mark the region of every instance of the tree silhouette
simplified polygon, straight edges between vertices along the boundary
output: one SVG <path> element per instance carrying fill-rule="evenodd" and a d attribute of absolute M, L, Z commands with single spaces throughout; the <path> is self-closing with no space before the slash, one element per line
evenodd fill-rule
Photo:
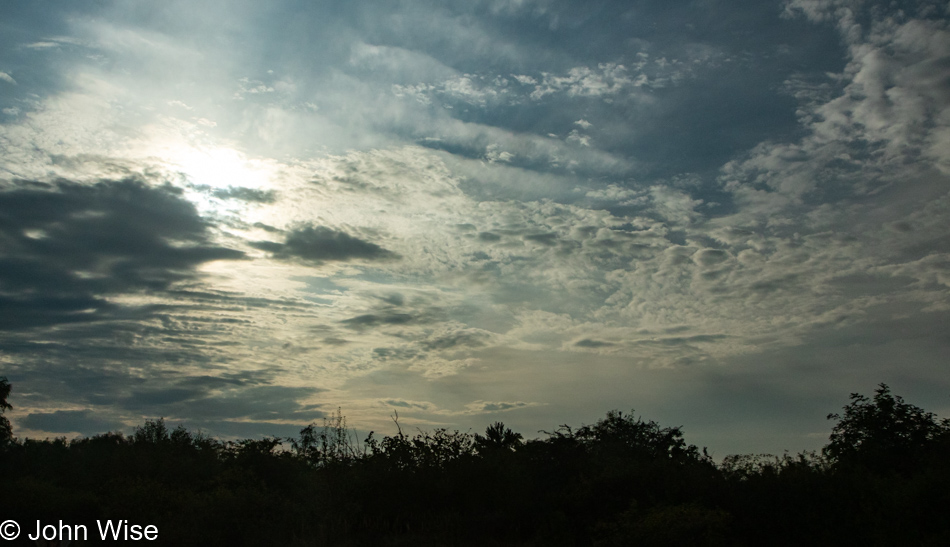
<path fill-rule="evenodd" d="M 160 445 L 170 442 L 170 437 L 169 432 L 164 422 L 164 417 L 157 420 L 147 420 L 144 425 L 135 427 L 132 437 L 133 444 L 147 444 Z"/>
<path fill-rule="evenodd" d="M 950 432 L 950 420 L 937 421 L 935 415 L 911 404 L 905 403 L 901 397 L 892 395 L 888 386 L 882 382 L 871 399 L 856 392 L 850 395 L 851 403 L 844 407 L 844 414 L 829 414 L 828 419 L 837 421 L 830 436 L 830 442 L 822 451 L 838 466 L 860 466 L 876 471 L 910 471 L 932 450 L 937 446 L 942 437 Z"/>
<path fill-rule="evenodd" d="M 689 445 L 684 441 L 681 427 L 670 427 L 664 428 L 654 421 L 646 421 L 635 417 L 632 411 L 626 415 L 620 411 L 614 410 L 608 412 L 605 418 L 592 425 L 583 426 L 577 430 L 576 437 L 586 443 L 605 448 L 625 451 L 632 456 L 650 459 L 680 461 L 700 458 L 698 448 L 694 445 Z"/>
<path fill-rule="evenodd" d="M 6 377 L 0 377 L 0 448 L 4 447 L 11 442 L 13 438 L 11 425 L 9 421 L 3 414 L 6 410 L 12 409 L 12 405 L 6 402 L 12 388 Z"/>
<path fill-rule="evenodd" d="M 475 433 L 474 439 L 476 448 L 480 454 L 485 454 L 497 451 L 513 451 L 523 444 L 523 436 L 506 427 L 502 422 L 495 422 L 486 428 L 485 437 Z"/>

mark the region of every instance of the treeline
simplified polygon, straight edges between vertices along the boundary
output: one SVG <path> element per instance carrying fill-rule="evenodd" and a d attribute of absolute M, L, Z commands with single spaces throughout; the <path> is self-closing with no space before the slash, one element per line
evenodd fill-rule
<path fill-rule="evenodd" d="M 823 452 L 776 456 L 731 456 L 718 465 L 702 450 L 685 442 L 682 431 L 613 410 L 595 424 L 572 428 L 565 425 L 529 441 L 498 422 L 481 434 L 442 430 L 356 439 L 340 414 L 302 430 L 299 437 L 223 442 L 178 427 L 170 430 L 162 420 L 148 421 L 129 435 L 110 433 L 72 440 L 16 440 L 8 427 L 2 429 L 0 519 L 15 519 L 24 529 L 20 545 L 36 524 L 85 524 L 94 532 L 97 519 L 124 519 L 133 524 L 157 526 L 162 545 L 520 545 L 641 546 L 714 545 L 950 545 L 950 422 L 903 401 L 882 384 L 871 398 L 854 394 L 842 413 L 829 416 L 836 424 Z M 3 409 L 10 385 L 0 379 Z M 88 543 L 100 542 L 91 532 Z"/>

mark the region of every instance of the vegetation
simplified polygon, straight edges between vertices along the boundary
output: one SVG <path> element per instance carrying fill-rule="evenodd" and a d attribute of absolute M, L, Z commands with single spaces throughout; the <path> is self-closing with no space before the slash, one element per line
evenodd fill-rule
<path fill-rule="evenodd" d="M 178 427 L 170 431 L 162 419 L 147 422 L 129 435 L 110 433 L 72 440 L 16 440 L 7 432 L 0 454 L 3 477 L 0 515 L 22 523 L 86 523 L 94 533 L 96 519 L 120 519 L 158 526 L 160 543 L 172 545 L 625 545 L 950 545 L 950 423 L 894 397 L 883 383 L 871 399 L 854 393 L 843 413 L 828 416 L 835 423 L 829 443 L 820 454 L 730 456 L 717 465 L 705 452 L 685 442 L 682 431 L 613 410 L 596 423 L 574 429 L 565 425 L 529 441 L 497 421 L 479 435 L 442 429 L 408 435 L 399 426 L 397 434 L 378 439 L 371 433 L 362 443 L 348 430 L 341 412 L 325 420 L 323 427 L 309 425 L 294 439 L 268 438 L 225 443 Z M 9 382 L 0 378 L 0 410 L 8 409 Z"/>
<path fill-rule="evenodd" d="M 12 406 L 6 401 L 11 391 L 12 387 L 9 383 L 7 377 L 0 377 L 0 448 L 4 447 L 13 440 L 12 429 L 10 422 L 3 414 L 6 410 L 12 409 Z"/>

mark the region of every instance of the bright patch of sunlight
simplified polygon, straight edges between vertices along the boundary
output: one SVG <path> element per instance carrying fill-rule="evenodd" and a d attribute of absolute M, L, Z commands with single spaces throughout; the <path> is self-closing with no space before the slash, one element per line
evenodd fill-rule
<path fill-rule="evenodd" d="M 177 165 L 193 184 L 218 188 L 239 187 L 259 189 L 267 187 L 271 170 L 262 162 L 247 159 L 243 154 L 233 149 L 220 147 L 211 148 L 180 147 L 172 150 L 173 154 L 169 159 L 171 163 Z"/>
<path fill-rule="evenodd" d="M 243 153 L 228 147 L 212 146 L 203 147 L 185 144 L 165 146 L 162 155 L 169 169 L 181 173 L 185 179 L 186 189 L 186 197 L 196 205 L 201 213 L 214 212 L 244 207 L 242 201 L 227 200 L 227 192 L 223 196 L 221 190 L 247 189 L 265 191 L 271 188 L 273 184 L 272 180 L 277 170 L 269 162 L 247 158 Z"/>

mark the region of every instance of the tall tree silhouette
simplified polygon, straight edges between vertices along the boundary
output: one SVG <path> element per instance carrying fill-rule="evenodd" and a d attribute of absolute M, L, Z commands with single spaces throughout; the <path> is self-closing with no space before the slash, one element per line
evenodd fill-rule
<path fill-rule="evenodd" d="M 851 393 L 851 403 L 844 407 L 844 414 L 828 414 L 828 420 L 837 420 L 830 437 L 830 442 L 822 451 L 838 466 L 860 466 L 876 471 L 911 471 L 931 451 L 937 447 L 942 437 L 950 433 L 950 420 L 938 421 L 935 415 L 911 404 L 905 403 L 901 397 L 892 395 L 888 386 L 881 383 L 872 399 L 857 393 Z"/>

